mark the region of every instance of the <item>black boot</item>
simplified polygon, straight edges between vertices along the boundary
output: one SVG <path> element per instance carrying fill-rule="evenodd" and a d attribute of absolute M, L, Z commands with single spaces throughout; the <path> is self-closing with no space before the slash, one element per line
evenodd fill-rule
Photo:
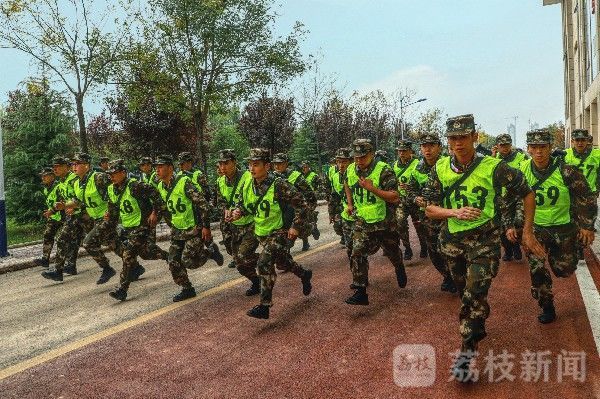
<path fill-rule="evenodd" d="M 404 260 L 408 261 L 412 259 L 413 257 L 413 252 L 411 247 L 410 246 L 406 246 L 408 247 L 405 247 L 404 256 Z"/>
<path fill-rule="evenodd" d="M 513 251 L 514 259 L 518 261 L 522 260 L 523 257 L 520 245 L 519 244 L 514 244 L 513 249 Z"/>
<path fill-rule="evenodd" d="M 34 260 L 34 264 L 37 266 L 42 266 L 40 267 L 48 268 L 49 266 L 49 260 L 45 258 L 39 258 Z"/>
<path fill-rule="evenodd" d="M 402 288 L 406 287 L 407 283 L 407 277 L 404 266 L 405 265 L 395 266 L 395 271 L 398 285 L 401 289 Z"/>
<path fill-rule="evenodd" d="M 254 277 L 250 280 L 252 284 L 251 286 L 245 293 L 246 296 L 253 296 L 260 293 L 260 280 L 258 277 Z"/>
<path fill-rule="evenodd" d="M 102 273 L 100 277 L 95 284 L 99 285 L 103 284 L 109 281 L 116 273 L 116 272 L 112 267 L 108 266 L 102 269 Z"/>
<path fill-rule="evenodd" d="M 217 245 L 213 242 L 209 249 L 210 253 L 210 258 L 216 262 L 218 266 L 222 266 L 224 263 L 224 258 Z"/>
<path fill-rule="evenodd" d="M 63 281 L 63 273 L 64 272 L 55 270 L 56 271 L 45 271 L 40 274 L 45 278 L 48 279 L 55 281 Z"/>
<path fill-rule="evenodd" d="M 342 235 L 340 239 L 340 244 L 344 246 L 346 245 L 345 239 L 346 238 Z"/>
<path fill-rule="evenodd" d="M 145 272 L 146 271 L 144 267 L 138 263 L 131 271 L 130 274 L 130 280 L 133 281 L 137 281 Z"/>
<path fill-rule="evenodd" d="M 305 296 L 307 296 L 311 293 L 312 287 L 311 281 L 313 273 L 311 269 L 306 269 L 301 279 L 302 283 L 302 291 Z"/>
<path fill-rule="evenodd" d="M 473 358 L 473 354 L 466 352 L 461 352 L 457 358 L 451 370 L 452 377 L 457 381 L 464 383 L 472 381 L 473 376 L 470 372 L 470 364 Z"/>
<path fill-rule="evenodd" d="M 75 265 L 71 264 L 64 266 L 63 271 L 64 274 L 73 275 L 77 275 L 77 273 L 78 273 Z"/>
<path fill-rule="evenodd" d="M 513 259 L 513 250 L 512 246 L 508 245 L 505 247 L 504 248 L 504 254 L 502 258 L 503 261 L 512 261 Z"/>
<path fill-rule="evenodd" d="M 233 260 L 228 264 L 228 268 L 236 268 L 235 260 L 234 262 Z"/>
<path fill-rule="evenodd" d="M 173 297 L 173 302 L 177 302 L 192 298 L 196 296 L 196 292 L 194 288 L 192 287 L 184 287 L 181 292 Z"/>
<path fill-rule="evenodd" d="M 538 321 L 543 324 L 547 324 L 553 322 L 556 318 L 556 314 L 554 305 L 551 303 L 552 304 L 542 307 L 542 312 L 538 317 Z"/>
<path fill-rule="evenodd" d="M 352 305 L 362 305 L 364 306 L 369 305 L 368 296 L 366 292 L 366 288 L 364 287 L 358 287 L 353 295 L 345 300 L 346 303 Z"/>
<path fill-rule="evenodd" d="M 456 293 L 457 289 L 452 278 L 448 274 L 444 279 L 441 285 L 441 291 L 444 291 L 452 293 Z"/>
<path fill-rule="evenodd" d="M 317 227 L 316 224 L 312 231 L 312 237 L 316 240 L 318 240 L 320 237 L 320 232 Z"/>
<path fill-rule="evenodd" d="M 310 244 L 308 243 L 308 239 L 303 239 L 302 251 L 306 251 L 310 249 Z"/>
<path fill-rule="evenodd" d="M 127 291 L 126 291 L 121 288 L 118 288 L 113 291 L 109 292 L 109 296 L 120 301 L 124 301 L 126 299 L 127 295 Z"/>
<path fill-rule="evenodd" d="M 428 251 L 426 246 L 422 246 L 420 252 L 420 258 L 427 258 L 428 256 Z"/>
<path fill-rule="evenodd" d="M 248 316 L 259 319 L 269 319 L 269 315 L 270 307 L 266 305 L 257 305 L 247 312 Z"/>

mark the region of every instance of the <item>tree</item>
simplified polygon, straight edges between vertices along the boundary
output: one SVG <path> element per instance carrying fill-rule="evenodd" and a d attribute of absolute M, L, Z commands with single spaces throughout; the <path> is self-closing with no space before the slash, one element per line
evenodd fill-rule
<path fill-rule="evenodd" d="M 294 141 L 290 151 L 290 158 L 292 162 L 298 163 L 304 161 L 310 162 L 312 168 L 319 167 L 323 164 L 323 156 L 327 155 L 320 152 L 320 148 L 317 144 L 317 139 L 315 135 L 315 130 L 309 126 L 303 125 L 296 133 L 294 136 Z M 317 169 L 319 172 L 321 169 Z"/>
<path fill-rule="evenodd" d="M 238 163 L 243 164 L 245 159 L 249 153 L 250 145 L 246 137 L 239 132 L 237 119 L 239 114 L 238 110 L 232 110 L 225 114 L 217 115 L 212 117 L 209 125 L 209 129 L 212 133 L 213 138 L 210 149 L 209 164 L 213 167 L 217 164 L 218 155 L 220 150 L 227 149 L 233 149 L 237 157 Z M 209 168 L 207 172 L 211 181 L 215 181 L 214 174 L 214 168 Z"/>
<path fill-rule="evenodd" d="M 354 123 L 354 111 L 351 105 L 342 99 L 337 92 L 333 92 L 329 98 L 315 116 L 315 130 L 319 132 L 319 139 L 323 152 L 327 152 L 331 158 L 340 147 L 349 147 L 356 137 L 356 127 Z"/>
<path fill-rule="evenodd" d="M 566 147 L 566 143 L 565 128 L 564 124 L 562 121 L 554 123 L 548 125 L 547 128 L 552 135 L 553 139 L 553 148 L 563 149 Z"/>
<path fill-rule="evenodd" d="M 292 99 L 283 99 L 263 96 L 246 105 L 240 118 L 239 123 L 239 129 L 245 136 L 252 147 L 260 147 L 270 149 L 272 154 L 280 152 L 286 152 L 290 147 L 292 143 L 295 126 L 294 109 L 294 103 Z"/>
<path fill-rule="evenodd" d="M 120 60 L 119 52 L 128 31 L 127 18 L 122 22 L 115 20 L 114 27 L 119 27 L 115 33 L 104 32 L 109 20 L 119 13 L 116 7 L 108 3 L 102 12 L 96 12 L 92 6 L 99 1 L 85 0 L 38 0 L 34 1 L 16 0 L 7 0 L 0 5 L 0 46 L 4 48 L 14 48 L 29 55 L 47 71 L 53 74 L 73 96 L 75 100 L 79 130 L 79 144 L 82 151 L 88 152 L 84 108 L 84 100 L 89 91 L 106 80 L 111 68 Z"/>
<path fill-rule="evenodd" d="M 302 26 L 297 22 L 290 34 L 283 38 L 274 38 L 272 25 L 277 16 L 271 9 L 271 0 L 150 0 L 150 16 L 145 23 L 145 41 L 156 44 L 166 73 L 178 82 L 184 97 L 175 96 L 172 100 L 178 107 L 188 112 L 198 140 L 197 146 L 204 169 L 207 161 L 207 128 L 210 113 L 216 103 L 225 103 L 246 98 L 258 88 L 286 80 L 304 71 L 304 65 L 298 45 L 302 35 Z"/>
<path fill-rule="evenodd" d="M 21 223 L 40 221 L 40 213 L 44 205 L 39 172 L 42 167 L 51 165 L 52 156 L 71 153 L 72 131 L 75 122 L 70 105 L 62 94 L 49 89 L 48 81 L 36 82 L 31 81 L 26 84 L 26 89 L 10 92 L 8 104 L 2 119 L 5 169 L 7 214 L 11 218 Z"/>
<path fill-rule="evenodd" d="M 496 137 L 488 134 L 484 130 L 479 127 L 478 127 L 477 131 L 478 135 L 478 142 L 487 149 L 490 150 L 495 144 Z"/>
<path fill-rule="evenodd" d="M 388 150 L 389 144 L 394 142 L 392 123 L 392 115 L 389 110 L 389 104 L 388 100 L 382 92 L 378 90 L 364 95 L 355 95 L 355 127 L 357 134 L 357 138 L 366 138 L 372 141 L 376 150 L 381 149 Z"/>

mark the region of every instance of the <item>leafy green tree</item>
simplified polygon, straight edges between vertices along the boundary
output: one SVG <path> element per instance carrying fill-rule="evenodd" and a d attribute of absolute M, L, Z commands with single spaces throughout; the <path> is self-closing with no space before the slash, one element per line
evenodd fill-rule
<path fill-rule="evenodd" d="M 73 150 L 72 146 L 73 138 L 72 133 L 75 122 L 69 102 L 62 94 L 49 89 L 47 82 L 27 82 L 25 90 L 15 90 L 9 94 L 9 100 L 2 119 L 5 171 L 7 215 L 19 223 L 40 221 L 40 212 L 43 208 L 44 199 L 41 190 L 41 181 L 38 173 L 42 167 L 49 166 L 54 155 L 70 154 Z"/>
<path fill-rule="evenodd" d="M 320 151 L 320 146 L 318 146 L 315 131 L 312 127 L 307 124 L 305 124 L 298 129 L 294 136 L 293 144 L 289 153 L 291 161 L 297 164 L 303 161 L 308 161 L 312 169 L 318 171 L 320 166 L 320 165 L 327 164 L 327 154 Z"/>
<path fill-rule="evenodd" d="M 236 114 L 232 112 L 231 113 L 219 115 L 211 118 L 210 129 L 213 138 L 210 149 L 208 173 L 211 181 L 216 181 L 216 167 L 219 151 L 225 149 L 233 149 L 237 157 L 238 163 L 243 168 L 245 164 L 244 159 L 248 156 L 250 147 L 249 143 L 245 136 L 239 132 Z"/>

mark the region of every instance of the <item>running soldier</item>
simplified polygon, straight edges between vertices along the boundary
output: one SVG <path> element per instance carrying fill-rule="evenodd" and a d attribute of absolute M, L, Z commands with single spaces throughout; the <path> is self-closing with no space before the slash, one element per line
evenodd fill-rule
<path fill-rule="evenodd" d="M 306 181 L 315 194 L 318 200 L 319 194 L 324 186 L 324 184 L 320 176 L 311 170 L 310 164 L 306 161 L 301 162 L 301 170 L 302 176 Z M 316 201 L 315 203 L 315 208 L 309 212 L 308 216 L 308 220 L 312 226 L 311 234 L 314 240 L 318 240 L 320 237 L 320 232 L 317 225 L 318 217 L 318 212 L 316 209 Z M 303 238 L 303 251 L 307 250 L 309 249 L 308 238 Z"/>
<path fill-rule="evenodd" d="M 354 294 L 344 302 L 353 305 L 369 305 L 367 290 L 368 280 L 368 256 L 376 253 L 382 246 L 384 255 L 388 257 L 394 267 L 397 283 L 400 288 L 404 288 L 408 282 L 399 245 L 398 225 L 396 219 L 396 209 L 399 199 L 397 178 L 392 170 L 385 162 L 375 161 L 374 147 L 369 139 L 358 139 L 353 142 L 354 162 L 348 166 L 344 188 L 348 204 L 348 214 L 355 216 L 352 240 L 352 251 L 351 256 Z"/>
<path fill-rule="evenodd" d="M 41 170 L 40 174 L 43 186 L 43 192 L 45 200 L 46 209 L 43 213 L 46 223 L 43 238 L 42 257 L 35 260 L 36 265 L 48 268 L 51 252 L 57 235 L 63 224 L 64 215 L 59 211 L 54 211 L 54 205 L 58 199 L 59 182 L 57 180 L 52 168 L 46 167 Z"/>
<path fill-rule="evenodd" d="M 461 382 L 471 379 L 470 364 L 480 341 L 486 336 L 485 323 L 490 311 L 487 296 L 492 280 L 497 274 L 500 255 L 500 225 L 497 201 L 501 188 L 505 187 L 510 198 L 522 198 L 524 202 L 523 244 L 542 259 L 545 255 L 544 250 L 533 234 L 533 216 L 535 209 L 535 197 L 520 171 L 493 157 L 476 154 L 474 146 L 478 139 L 473 114 L 447 119 L 446 136 L 453 155 L 439 160 L 431 171 L 423 193 L 428 218 L 446 220 L 440 235 L 441 251 L 446 257 L 451 274 L 460 294 L 461 302 L 459 316 L 462 345 L 452 370 L 453 377 Z"/>
<path fill-rule="evenodd" d="M 410 140 L 400 140 L 396 148 L 398 155 L 398 159 L 393 165 L 393 169 L 399 183 L 399 188 L 400 202 L 397 211 L 398 228 L 401 240 L 404 246 L 404 260 L 412 260 L 413 254 L 409 237 L 408 217 L 410 216 L 416 231 L 420 246 L 420 258 L 427 258 L 427 247 L 424 229 L 420 221 L 418 205 L 417 207 L 414 202 L 410 202 L 407 198 L 407 186 L 413 171 L 420 161 L 414 157 L 413 144 Z"/>
<path fill-rule="evenodd" d="M 157 190 L 151 185 L 128 178 L 127 170 L 123 160 L 116 160 L 109 163 L 107 172 L 110 176 L 112 183 L 108 188 L 109 203 L 107 212 L 104 217 L 105 221 L 111 224 L 120 223 L 123 229 L 116 251 L 122 259 L 123 265 L 120 277 L 119 287 L 109 293 L 110 296 L 123 302 L 127 297 L 128 288 L 131 282 L 137 280 L 144 271 L 143 267 L 136 261 L 138 256 L 145 260 L 162 259 L 166 261 L 168 257 L 168 253 L 157 246 L 151 237 L 151 231 L 156 224 L 163 207 L 163 202 Z"/>
<path fill-rule="evenodd" d="M 218 178 L 217 183 L 218 188 L 217 203 L 218 208 L 222 210 L 223 214 L 222 222 L 226 225 L 222 227 L 224 245 L 233 257 L 238 272 L 250 281 L 251 285 L 246 292 L 246 296 L 252 296 L 260 293 L 260 281 L 256 272 L 258 240 L 254 234 L 254 219 L 252 215 L 248 215 L 236 220 L 232 220 L 232 213 L 242 196 L 243 191 L 246 185 L 251 183 L 252 177 L 249 171 L 241 171 L 238 167 L 236 155 L 232 149 L 220 150 L 218 162 L 219 171 L 222 175 Z"/>
<path fill-rule="evenodd" d="M 309 209 L 302 194 L 283 178 L 276 177 L 270 170 L 271 166 L 270 154 L 268 149 L 254 148 L 247 159 L 249 163 L 249 170 L 252 176 L 251 184 L 245 185 L 242 197 L 232 215 L 232 220 L 238 220 L 247 215 L 252 215 L 254 219 L 254 231 L 263 249 L 257 262 L 257 269 L 261 284 L 260 297 L 260 304 L 247 311 L 248 316 L 261 319 L 268 319 L 272 302 L 272 292 L 276 279 L 275 264 L 279 264 L 301 278 L 302 286 L 302 291 L 305 296 L 309 295 L 312 289 L 312 271 L 304 268 L 294 261 L 289 251 L 288 240 L 294 241 L 298 236 L 300 227 L 305 224 Z"/>
<path fill-rule="evenodd" d="M 578 239 L 585 247 L 594 241 L 594 227 L 597 210 L 596 195 L 592 193 L 584 176 L 578 168 L 567 164 L 561 160 L 550 155 L 553 138 L 549 130 L 541 129 L 527 133 L 527 149 L 532 158 L 521 163 L 521 170 L 535 194 L 536 204 L 534 222 L 534 234 L 546 249 L 550 268 L 556 277 L 565 278 L 572 275 L 577 267 L 578 260 L 577 247 Z M 543 312 L 537 317 L 540 323 L 550 323 L 556 319 L 556 315 L 552 290 L 552 279 L 544 258 L 530 253 L 528 259 L 532 284 L 531 291 L 533 298 L 537 300 Z M 517 238 L 516 229 L 511 229 L 506 234 L 514 242 Z"/>

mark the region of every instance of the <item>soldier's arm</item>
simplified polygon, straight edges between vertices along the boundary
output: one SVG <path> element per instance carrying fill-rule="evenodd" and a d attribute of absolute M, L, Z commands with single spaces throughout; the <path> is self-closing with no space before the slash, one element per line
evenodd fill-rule
<path fill-rule="evenodd" d="M 308 215 L 309 207 L 302 193 L 286 180 L 279 178 L 275 182 L 275 191 L 274 196 L 276 201 L 282 202 L 286 202 L 294 208 L 294 218 L 292 228 L 298 230 L 298 226 L 302 226 L 306 222 Z"/>
<path fill-rule="evenodd" d="M 200 219 L 201 225 L 199 226 L 206 228 L 210 228 L 210 221 L 209 217 L 210 209 L 209 205 L 204 196 L 196 187 L 191 181 L 192 180 L 187 180 L 185 184 L 184 189 L 186 195 L 191 201 L 193 205 L 194 209 L 194 214 Z"/>
<path fill-rule="evenodd" d="M 406 182 L 407 187 L 405 191 L 406 191 L 406 199 L 409 204 L 414 204 L 415 202 L 416 197 L 421 196 L 420 187 L 420 186 L 417 181 L 412 174 L 411 174 L 407 183 Z"/>
<path fill-rule="evenodd" d="M 208 180 L 205 174 L 203 173 L 199 173 L 197 177 L 197 182 L 201 188 L 205 198 L 207 202 L 211 202 L 213 198 L 213 191 L 210 186 L 208 182 Z"/>
<path fill-rule="evenodd" d="M 366 187 L 364 188 L 368 190 L 385 201 L 393 204 L 398 203 L 400 198 L 398 191 L 398 180 L 394 172 L 388 167 L 387 167 L 382 170 L 380 177 L 379 189 L 374 187 L 370 189 Z"/>
<path fill-rule="evenodd" d="M 165 206 L 164 202 L 158 190 L 153 186 L 147 183 L 142 182 L 138 181 L 132 181 L 130 185 L 131 194 L 136 198 L 145 198 L 149 199 L 152 205 L 153 213 L 154 211 L 158 217 L 163 210 Z"/>
<path fill-rule="evenodd" d="M 304 196 L 308 206 L 314 209 L 317 204 L 317 197 L 315 192 L 308 183 L 302 176 L 299 176 L 294 185 Z"/>
<path fill-rule="evenodd" d="M 561 166 L 561 172 L 564 181 L 569 189 L 571 205 L 574 208 L 572 214 L 575 215 L 576 221 L 579 228 L 587 230 L 594 231 L 594 227 L 597 214 L 597 203 L 596 196 L 592 193 L 584 176 L 578 168 L 563 163 Z"/>
<path fill-rule="evenodd" d="M 109 175 L 108 174 L 99 172 L 95 174 L 95 181 L 94 181 L 97 189 L 101 197 L 106 200 L 108 197 L 108 186 L 112 184 L 112 182 Z"/>
<path fill-rule="evenodd" d="M 336 191 L 332 191 L 330 197 L 330 199 L 328 203 L 328 214 L 330 218 L 335 217 L 338 213 L 340 208 L 341 198 Z"/>

